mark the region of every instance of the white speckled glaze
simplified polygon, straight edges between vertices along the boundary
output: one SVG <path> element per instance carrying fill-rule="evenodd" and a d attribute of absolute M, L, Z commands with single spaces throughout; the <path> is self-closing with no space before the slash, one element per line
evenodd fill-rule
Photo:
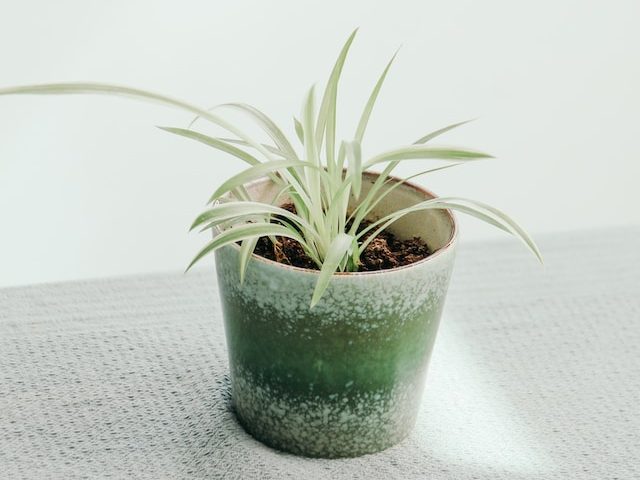
<path fill-rule="evenodd" d="M 273 447 L 302 455 L 321 457 L 355 456 L 384 449 L 403 439 L 413 427 L 422 392 L 429 358 L 435 338 L 453 265 L 456 236 L 456 222 L 448 210 L 433 210 L 409 215 L 394 225 L 393 232 L 401 238 L 422 237 L 435 252 L 426 259 L 404 267 L 376 272 L 335 274 L 322 299 L 312 310 L 308 307 L 319 272 L 283 265 L 254 255 L 249 264 L 244 284 L 239 283 L 238 246 L 228 246 L 216 252 L 216 265 L 224 313 L 233 391 L 233 404 L 239 421 L 256 438 Z M 432 197 L 432 193 L 407 183 L 398 188 L 382 202 L 374 216 L 379 216 Z M 269 199 L 274 187 L 267 179 L 247 186 L 254 199 Z M 368 174 L 363 185 L 364 195 L 375 179 L 375 174 Z"/>

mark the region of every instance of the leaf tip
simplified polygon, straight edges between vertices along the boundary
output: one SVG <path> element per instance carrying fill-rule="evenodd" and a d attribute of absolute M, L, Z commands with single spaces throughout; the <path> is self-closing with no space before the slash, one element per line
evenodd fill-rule
<path fill-rule="evenodd" d="M 543 266 L 545 265 L 543 256 L 542 255 L 539 249 L 535 243 L 533 245 L 534 247 L 533 252 L 540 264 Z"/>
<path fill-rule="evenodd" d="M 183 274 L 187 274 L 193 266 L 196 263 L 197 259 L 193 259 L 190 264 L 186 267 L 183 273 Z"/>

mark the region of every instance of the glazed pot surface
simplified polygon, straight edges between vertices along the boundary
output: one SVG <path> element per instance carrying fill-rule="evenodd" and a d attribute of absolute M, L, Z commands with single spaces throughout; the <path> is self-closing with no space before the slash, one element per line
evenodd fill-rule
<path fill-rule="evenodd" d="M 282 265 L 259 257 L 251 259 L 242 286 L 239 277 L 239 250 L 234 244 L 216 251 L 216 267 L 224 315 L 232 384 L 232 401 L 237 417 L 247 431 L 267 445 L 297 454 L 315 457 L 349 457 L 382 450 L 402 440 L 414 425 L 422 394 L 429 359 L 435 339 L 454 260 L 455 224 L 449 212 L 430 212 L 431 217 L 414 216 L 409 228 L 418 232 L 416 221 L 424 221 L 421 236 L 440 249 L 426 259 L 408 266 L 385 271 L 335 275 L 321 300 L 312 310 L 309 305 L 319 272 Z M 432 194 L 410 186 L 397 188 L 405 194 L 398 200 L 404 206 L 429 198 Z M 402 207 L 386 205 L 394 210 Z"/>

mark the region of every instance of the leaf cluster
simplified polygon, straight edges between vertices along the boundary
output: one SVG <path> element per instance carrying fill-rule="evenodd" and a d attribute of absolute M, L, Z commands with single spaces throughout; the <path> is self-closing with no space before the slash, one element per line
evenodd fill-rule
<path fill-rule="evenodd" d="M 311 308 L 318 303 L 336 271 L 357 271 L 361 254 L 375 237 L 403 216 L 413 212 L 432 209 L 451 209 L 473 216 L 519 238 L 540 259 L 540 254 L 534 242 L 524 230 L 504 213 L 484 203 L 462 198 L 448 197 L 430 199 L 373 220 L 371 215 L 377 205 L 403 183 L 391 180 L 390 175 L 401 162 L 412 160 L 435 162 L 433 166 L 409 178 L 492 157 L 485 153 L 465 148 L 432 145 L 432 140 L 466 122 L 450 125 L 423 136 L 411 144 L 385 151 L 363 159 L 362 144 L 373 109 L 384 81 L 397 53 L 389 60 L 372 89 L 352 137 L 338 142 L 336 135 L 338 85 L 347 56 L 357 31 L 349 36 L 336 61 L 317 106 L 314 86 L 310 88 L 304 99 L 300 116 L 292 120 L 297 139 L 297 147 L 268 116 L 253 106 L 241 103 L 230 103 L 207 109 L 148 91 L 116 85 L 96 83 L 67 83 L 23 86 L 0 89 L 0 95 L 17 94 L 75 94 L 84 93 L 107 94 L 148 100 L 179 108 L 196 115 L 188 128 L 160 127 L 166 132 L 193 140 L 230 155 L 247 164 L 247 168 L 223 182 L 209 198 L 210 207 L 196 218 L 191 229 L 212 230 L 217 234 L 195 257 L 188 268 L 212 251 L 240 241 L 240 276 L 242 280 L 259 237 L 267 236 L 277 243 L 277 236 L 296 239 L 321 271 L 311 301 Z M 258 125 L 270 139 L 270 143 L 262 143 L 222 116 L 224 110 L 233 110 L 245 115 Z M 245 188 L 248 182 L 269 176 L 278 187 L 278 194 L 268 203 L 253 200 Z M 198 119 L 206 120 L 230 133 L 231 138 L 213 137 L 192 128 Z M 363 173 L 373 167 L 384 167 L 366 194 L 362 194 Z M 295 214 L 278 206 L 285 198 L 295 205 Z M 362 229 L 364 220 L 372 222 Z"/>

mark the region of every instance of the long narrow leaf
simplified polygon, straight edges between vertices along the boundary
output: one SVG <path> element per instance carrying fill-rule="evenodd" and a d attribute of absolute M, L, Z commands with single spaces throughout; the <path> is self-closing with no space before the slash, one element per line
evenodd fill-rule
<path fill-rule="evenodd" d="M 298 138 L 301 144 L 304 144 L 304 133 L 303 128 L 301 123 L 297 118 L 293 117 L 295 131 Z"/>
<path fill-rule="evenodd" d="M 266 203 L 246 201 L 233 201 L 235 202 L 222 203 L 215 206 L 200 214 L 191 225 L 190 230 L 206 224 L 208 228 L 215 226 L 227 220 L 241 217 L 252 216 L 266 216 L 277 215 L 290 220 L 299 226 L 313 233 L 313 227 L 303 218 L 296 214 L 282 208 Z"/>
<path fill-rule="evenodd" d="M 413 143 L 414 145 L 423 144 L 453 129 L 468 123 L 476 119 L 470 119 L 468 120 L 452 124 L 445 127 L 432 132 L 422 137 Z"/>
<path fill-rule="evenodd" d="M 431 146 L 415 145 L 411 145 L 382 153 L 373 157 L 364 164 L 364 170 L 376 164 L 380 163 L 413 159 L 435 159 L 451 161 L 465 161 L 482 159 L 487 158 L 494 158 L 490 155 L 482 152 L 460 148 L 435 147 Z"/>
<path fill-rule="evenodd" d="M 211 203 L 226 193 L 235 188 L 242 185 L 271 173 L 282 171 L 287 168 L 300 166 L 301 162 L 298 160 L 276 160 L 255 165 L 227 179 L 213 194 L 210 199 Z M 315 168 L 312 166 L 306 165 L 307 168 Z"/>
<path fill-rule="evenodd" d="M 510 230 L 511 233 L 522 241 L 538 259 L 542 264 L 543 260 L 542 255 L 534 241 L 530 236 L 520 225 L 499 209 L 485 203 L 473 200 L 461 199 L 470 204 L 472 208 L 477 208 L 486 210 L 495 216 L 497 221 Z"/>
<path fill-rule="evenodd" d="M 348 174 L 352 181 L 352 188 L 353 194 L 356 200 L 360 197 L 362 182 L 362 159 L 360 142 L 357 140 L 349 142 L 343 142 L 345 154 L 348 161 Z"/>
<path fill-rule="evenodd" d="M 245 239 L 270 235 L 286 237 L 294 239 L 304 245 L 305 241 L 297 231 L 279 225 L 267 223 L 252 223 L 231 228 L 220 233 L 199 252 L 187 267 L 187 271 L 197 262 L 205 256 L 215 250 L 222 247 Z"/>
<path fill-rule="evenodd" d="M 261 111 L 250 105 L 242 103 L 230 103 L 220 105 L 220 107 L 227 107 L 236 109 L 247 114 L 255 120 L 271 138 L 284 155 L 291 159 L 298 159 L 297 154 L 284 134 L 274 121 Z"/>
<path fill-rule="evenodd" d="M 223 137 L 213 137 L 216 139 L 228 143 L 253 148 L 253 146 L 247 142 L 243 140 L 233 138 Z M 268 151 L 273 154 L 279 157 L 285 158 L 286 156 L 280 149 L 272 145 L 261 143 L 260 145 Z"/>
<path fill-rule="evenodd" d="M 240 284 L 244 283 L 244 280 L 246 275 L 246 271 L 248 267 L 249 261 L 256 247 L 259 237 L 254 237 L 250 238 L 245 238 L 241 243 L 239 259 L 239 266 Z"/>
<path fill-rule="evenodd" d="M 314 87 L 311 87 L 307 94 L 303 105 L 302 118 L 306 161 L 308 165 L 313 167 L 306 170 L 306 180 L 310 201 L 307 205 L 310 215 L 310 219 L 317 227 L 321 236 L 324 236 L 324 230 L 322 200 L 321 166 L 314 134 Z M 319 246 L 322 251 L 329 246 L 324 242 Z"/>
<path fill-rule="evenodd" d="M 312 297 L 311 304 L 311 309 L 318 303 L 327 287 L 332 276 L 335 272 L 338 266 L 353 244 L 354 237 L 344 233 L 339 233 L 332 242 L 325 257 Z"/>
<path fill-rule="evenodd" d="M 316 144 L 319 145 L 322 141 L 329 116 L 331 106 L 333 103 L 335 115 L 335 100 L 337 84 L 350 48 L 358 30 L 356 27 L 349 37 L 342 48 L 327 82 L 318 113 L 318 119 L 316 123 Z M 333 120 L 335 128 L 335 116 Z"/>
<path fill-rule="evenodd" d="M 222 139 L 218 139 L 192 130 L 180 128 L 172 127 L 158 126 L 158 128 L 167 132 L 180 136 L 191 139 L 230 154 L 240 159 L 253 166 L 262 163 L 258 159 L 246 152 L 229 144 L 228 142 Z"/>
<path fill-rule="evenodd" d="M 443 197 L 428 200 L 415 205 L 395 212 L 375 222 L 370 226 L 358 234 L 358 238 L 362 237 L 374 229 L 376 229 L 374 233 L 370 235 L 360 248 L 363 249 L 381 231 L 400 218 L 409 213 L 429 209 L 450 209 L 457 210 L 475 217 L 501 229 L 519 238 L 536 257 L 542 262 L 542 257 L 540 251 L 531 237 L 516 222 L 503 212 L 487 204 L 469 199 L 454 197 Z"/>
<path fill-rule="evenodd" d="M 345 176 L 341 184 L 334 192 L 332 196 L 329 200 L 325 215 L 330 220 L 329 223 L 337 226 L 336 232 L 344 232 L 345 224 L 347 220 L 346 216 L 352 179 L 350 176 Z"/>
<path fill-rule="evenodd" d="M 393 62 L 397 55 L 398 51 L 396 51 L 386 66 L 373 89 L 361 115 L 356 131 L 355 138 L 357 141 L 361 143 L 371 114 L 381 88 L 388 72 Z"/>
<path fill-rule="evenodd" d="M 4 88 L 0 89 L 0 95 L 28 94 L 47 95 L 72 94 L 103 94 L 147 100 L 175 107 L 196 114 L 221 127 L 246 141 L 259 150 L 266 158 L 271 159 L 269 152 L 242 131 L 230 123 L 204 109 L 183 101 L 145 90 L 113 84 L 103 83 L 84 83 L 70 82 L 20 86 Z"/>
<path fill-rule="evenodd" d="M 366 203 L 363 202 L 355 208 L 349 220 L 353 219 L 352 226 L 349 233 L 355 234 L 361 223 L 375 208 L 385 198 L 396 189 L 403 185 L 410 180 L 428 174 L 458 166 L 463 164 L 462 162 L 458 162 L 422 171 L 407 177 L 399 181 L 393 181 L 393 185 L 389 186 L 388 185 L 393 180 L 387 180 L 384 184 L 384 186 L 388 186 L 385 190 L 375 195 Z"/>
<path fill-rule="evenodd" d="M 388 178 L 391 171 L 399 162 L 390 162 L 383 171 L 379 173 L 374 184 L 370 188 L 365 197 L 360 203 L 358 208 L 363 205 L 365 206 L 371 203 L 385 183 Z"/>

